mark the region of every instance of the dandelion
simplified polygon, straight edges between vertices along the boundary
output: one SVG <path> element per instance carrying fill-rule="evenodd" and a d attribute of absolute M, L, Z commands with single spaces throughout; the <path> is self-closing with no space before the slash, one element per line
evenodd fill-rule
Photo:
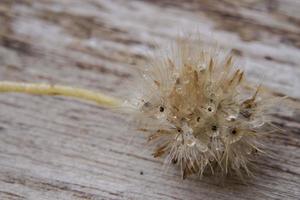
<path fill-rule="evenodd" d="M 179 39 L 167 55 L 154 57 L 152 63 L 141 70 L 142 81 L 135 85 L 141 85 L 135 93 L 133 98 L 128 101 L 133 109 L 133 115 L 139 130 L 148 133 L 148 140 L 154 147 L 153 156 L 164 158 L 166 164 L 177 164 L 181 169 L 183 179 L 191 174 L 198 174 L 201 178 L 206 171 L 223 176 L 232 172 L 242 175 L 242 170 L 250 175 L 249 165 L 254 153 L 260 151 L 260 141 L 265 132 L 265 124 L 269 123 L 266 113 L 268 101 L 260 95 L 261 87 L 245 87 L 244 72 L 235 66 L 231 53 L 224 53 L 219 49 L 209 48 L 199 41 L 192 41 L 188 39 Z"/>

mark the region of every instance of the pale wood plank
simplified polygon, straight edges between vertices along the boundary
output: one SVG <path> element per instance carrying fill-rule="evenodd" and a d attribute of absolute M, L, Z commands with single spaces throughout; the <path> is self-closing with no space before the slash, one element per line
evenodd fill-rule
<path fill-rule="evenodd" d="M 298 11 L 300 7 L 298 0 L 258 1 L 253 0 L 233 1 L 226 0 L 220 1 L 156 1 L 44 0 L 23 0 L 15 1 L 5 0 L 0 2 L 0 80 L 6 80 L 56 83 L 73 85 L 100 90 L 108 94 L 120 97 L 126 93 L 126 88 L 136 75 L 132 66 L 142 66 L 155 45 L 163 46 L 177 37 L 180 32 L 189 33 L 199 32 L 206 38 L 214 37 L 222 46 L 233 49 L 245 67 L 251 81 L 261 81 L 274 92 L 290 96 L 294 102 L 294 107 L 299 107 L 300 89 L 300 16 Z M 230 179 L 221 185 L 208 178 L 201 180 L 192 177 L 182 182 L 177 169 L 171 167 L 168 172 L 162 173 L 162 161 L 153 158 L 145 149 L 145 138 L 131 130 L 125 116 L 88 104 L 62 98 L 33 97 L 28 95 L 0 94 L 0 199 L 299 199 L 300 193 L 300 134 L 299 110 L 291 116 L 282 115 L 276 116 L 276 122 L 288 131 L 270 137 L 266 149 L 277 155 L 274 159 L 263 157 L 256 160 L 260 169 L 256 177 L 247 185 L 241 184 L 240 180 Z"/>

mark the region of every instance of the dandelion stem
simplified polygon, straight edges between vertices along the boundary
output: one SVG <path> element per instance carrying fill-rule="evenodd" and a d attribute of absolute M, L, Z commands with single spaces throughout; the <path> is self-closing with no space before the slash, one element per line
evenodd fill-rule
<path fill-rule="evenodd" d="M 66 86 L 40 83 L 24 83 L 14 82 L 2 81 L 4 82 L 0 82 L 0 93 L 22 93 L 38 95 L 59 96 L 72 97 L 81 100 L 85 100 L 94 102 L 102 106 L 106 106 L 113 107 L 119 106 L 121 103 L 119 100 L 109 96 L 107 96 L 99 92 L 92 91 L 84 89 Z"/>

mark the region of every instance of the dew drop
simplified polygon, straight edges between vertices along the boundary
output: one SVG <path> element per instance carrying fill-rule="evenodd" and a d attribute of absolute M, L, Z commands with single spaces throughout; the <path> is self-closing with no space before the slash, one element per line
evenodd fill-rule
<path fill-rule="evenodd" d="M 250 123 L 253 127 L 254 128 L 258 128 L 263 126 L 265 122 L 261 119 L 256 119 L 258 120 L 255 120 Z"/>
<path fill-rule="evenodd" d="M 195 140 L 190 139 L 190 140 L 187 141 L 187 145 L 190 147 L 196 146 L 194 145 L 196 144 Z"/>
<path fill-rule="evenodd" d="M 177 87 L 176 88 L 176 92 L 180 94 L 182 93 L 182 88 L 183 87 L 179 86 Z"/>
<path fill-rule="evenodd" d="M 177 142 L 181 143 L 183 140 L 181 136 L 177 136 L 176 139 Z"/>
<path fill-rule="evenodd" d="M 237 116 L 235 115 L 230 115 L 225 119 L 228 121 L 235 121 L 237 118 Z"/>

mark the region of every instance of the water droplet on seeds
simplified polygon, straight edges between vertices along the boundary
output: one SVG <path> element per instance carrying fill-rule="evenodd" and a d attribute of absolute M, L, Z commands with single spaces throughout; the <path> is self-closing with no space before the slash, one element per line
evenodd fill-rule
<path fill-rule="evenodd" d="M 190 139 L 190 140 L 187 141 L 187 145 L 190 147 L 196 146 L 194 145 L 196 144 L 195 140 Z"/>
<path fill-rule="evenodd" d="M 176 141 L 181 143 L 182 141 L 182 136 L 177 136 Z"/>
<path fill-rule="evenodd" d="M 254 128 L 258 128 L 264 125 L 265 122 L 262 120 L 254 120 L 256 121 L 252 121 L 251 124 L 253 127 Z"/>
<path fill-rule="evenodd" d="M 178 87 L 176 87 L 176 92 L 180 93 L 178 94 L 182 93 L 182 87 L 180 86 Z"/>
<path fill-rule="evenodd" d="M 237 116 L 235 115 L 230 115 L 225 119 L 228 121 L 235 121 L 237 118 Z"/>

